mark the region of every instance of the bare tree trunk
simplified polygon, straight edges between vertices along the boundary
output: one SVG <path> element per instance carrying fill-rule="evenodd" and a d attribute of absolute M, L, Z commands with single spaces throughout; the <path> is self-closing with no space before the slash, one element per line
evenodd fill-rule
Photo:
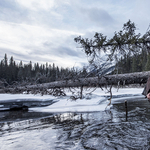
<path fill-rule="evenodd" d="M 85 86 L 90 87 L 100 86 L 111 85 L 121 85 L 138 84 L 142 84 L 146 83 L 148 78 L 150 75 L 150 71 L 146 71 L 148 72 L 143 72 L 129 73 L 125 74 L 111 75 L 102 76 L 101 78 L 96 77 L 84 78 L 80 78 L 76 80 L 68 80 L 58 81 L 47 83 L 34 85 L 22 86 L 14 88 L 10 88 L 0 89 L 0 93 L 13 93 L 13 91 L 18 91 L 18 93 L 20 92 L 34 89 L 35 90 L 39 90 L 55 88 L 75 87 L 81 87 Z"/>

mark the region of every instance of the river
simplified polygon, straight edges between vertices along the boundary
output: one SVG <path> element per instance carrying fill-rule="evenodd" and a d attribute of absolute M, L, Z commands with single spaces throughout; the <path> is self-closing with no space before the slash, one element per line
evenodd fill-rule
<path fill-rule="evenodd" d="M 53 113 L 47 113 L 28 111 L 10 111 L 0 112 L 0 149 L 5 150 L 70 150 L 122 150 L 139 150 L 143 149 L 146 150 L 150 149 L 150 102 L 143 98 L 132 99 L 127 99 L 127 114 L 125 107 L 124 100 L 120 101 L 114 101 L 112 108 L 104 111 L 86 112 L 81 112 Z"/>

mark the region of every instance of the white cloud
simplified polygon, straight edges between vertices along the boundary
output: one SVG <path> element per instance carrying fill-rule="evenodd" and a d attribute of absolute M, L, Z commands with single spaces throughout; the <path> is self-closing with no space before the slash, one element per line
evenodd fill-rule
<path fill-rule="evenodd" d="M 138 31 L 144 33 L 146 30 L 150 22 L 149 16 L 150 10 L 149 8 L 150 2 L 149 0 L 142 1 L 138 0 L 134 0 L 128 1 L 124 0 L 120 1 L 114 0 L 115 1 L 109 0 L 104 1 L 100 0 L 74 0 L 76 1 L 70 0 L 7 0 L 3 1 L 0 1 L 0 11 L 1 9 L 0 18 L 0 58 L 1 60 L 6 52 L 9 56 L 13 55 L 15 59 L 19 60 L 23 60 L 27 62 L 31 61 L 36 62 L 46 62 L 55 63 L 61 66 L 61 65 L 68 66 L 66 65 L 73 66 L 76 62 L 76 64 L 83 63 L 87 62 L 86 58 L 83 52 L 79 49 L 77 49 L 81 46 L 76 44 L 73 39 L 81 34 L 84 37 L 92 38 L 95 32 L 100 32 L 110 37 L 114 34 L 114 31 L 118 31 L 122 29 L 123 24 L 127 22 L 130 18 L 136 24 L 139 29 Z"/>
<path fill-rule="evenodd" d="M 28 8 L 29 9 L 33 10 L 37 10 L 41 9 L 48 10 L 51 8 L 55 7 L 56 5 L 55 4 L 55 0 L 16 0 L 16 2 L 17 2 L 21 5 Z"/>
<path fill-rule="evenodd" d="M 73 37 L 74 37 L 80 34 L 73 31 L 62 30 L 58 29 L 53 29 L 45 28 L 38 26 L 34 26 L 25 24 L 7 23 L 9 22 L 0 21 L 0 26 L 4 29 L 0 31 L 0 42 L 1 40 L 0 47 L 1 49 L 5 49 L 5 53 L 6 53 L 10 54 L 12 50 L 12 54 L 19 54 L 18 56 L 22 55 L 24 61 L 28 61 L 32 60 L 33 61 L 38 58 L 39 59 L 35 61 L 39 61 L 41 63 L 48 61 L 48 57 L 51 63 L 55 62 L 56 63 L 60 66 L 61 65 L 59 64 L 64 65 L 67 67 L 67 61 L 63 62 L 62 63 L 63 58 L 59 59 L 61 52 L 61 48 L 60 50 L 56 47 L 61 47 L 67 45 L 67 47 L 65 48 L 69 51 L 68 47 L 71 47 L 72 44 L 74 44 Z M 75 63 L 73 62 L 69 62 L 68 65 L 72 65 Z M 66 40 L 70 37 L 72 37 L 72 39 L 68 41 Z M 63 54 L 63 57 L 65 57 L 65 54 Z M 46 46 L 45 42 L 46 43 L 48 44 Z M 66 53 L 67 54 L 67 51 L 65 51 Z M 67 56 L 69 57 L 70 56 L 66 55 Z M 58 60 L 59 63 L 57 63 Z"/>

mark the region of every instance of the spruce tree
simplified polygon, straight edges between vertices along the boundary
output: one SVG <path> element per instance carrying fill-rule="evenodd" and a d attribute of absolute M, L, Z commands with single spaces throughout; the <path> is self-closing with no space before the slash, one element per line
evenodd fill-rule
<path fill-rule="evenodd" d="M 145 68 L 145 71 L 150 71 L 150 54 L 147 55 L 147 60 Z"/>

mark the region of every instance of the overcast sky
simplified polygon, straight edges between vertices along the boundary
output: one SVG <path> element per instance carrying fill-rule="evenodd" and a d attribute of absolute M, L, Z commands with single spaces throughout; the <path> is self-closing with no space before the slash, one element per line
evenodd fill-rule
<path fill-rule="evenodd" d="M 122 29 L 123 24 L 130 20 L 135 23 L 138 29 L 138 32 L 143 33 L 146 31 L 150 23 L 150 0 L 83 0 L 0 0 L 0 59 L 1 61 L 4 57 L 5 52 L 10 60 L 11 55 L 17 61 L 21 60 L 26 63 L 27 63 L 31 60 L 34 64 L 35 62 L 44 63 L 48 62 L 50 64 L 54 63 L 59 66 L 66 67 L 80 66 L 88 62 L 85 55 L 78 45 L 74 42 L 74 38 L 80 35 L 84 37 L 90 37 L 92 38 L 95 32 L 102 33 L 110 38 L 114 33 L 114 31 L 118 31 Z"/>

